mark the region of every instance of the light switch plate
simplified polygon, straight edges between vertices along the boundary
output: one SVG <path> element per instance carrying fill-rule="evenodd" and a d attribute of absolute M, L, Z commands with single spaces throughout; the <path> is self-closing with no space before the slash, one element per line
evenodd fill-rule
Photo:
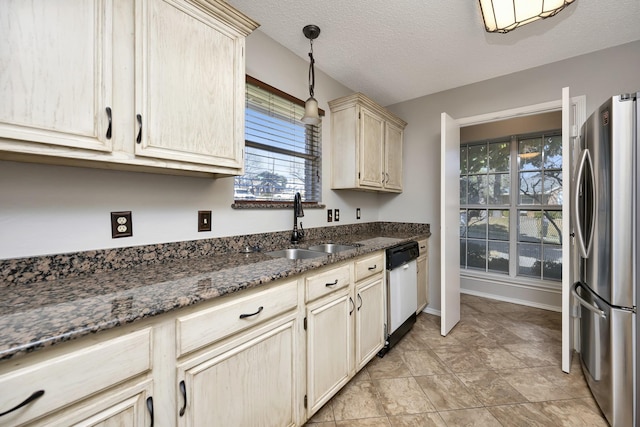
<path fill-rule="evenodd" d="M 327 209 L 327 222 L 332 222 L 333 218 L 332 217 L 332 209 Z"/>
<path fill-rule="evenodd" d="M 111 212 L 111 224 L 112 238 L 131 237 L 132 235 L 132 218 L 131 211 L 122 211 L 118 212 Z"/>
<path fill-rule="evenodd" d="M 202 232 L 211 231 L 212 227 L 211 223 L 212 221 L 212 211 L 208 210 L 198 211 L 198 232 Z"/>
<path fill-rule="evenodd" d="M 356 208 L 356 219 L 361 219 L 361 210 L 360 208 Z"/>
<path fill-rule="evenodd" d="M 339 209 L 334 209 L 334 221 L 338 222 L 340 217 L 339 214 Z"/>

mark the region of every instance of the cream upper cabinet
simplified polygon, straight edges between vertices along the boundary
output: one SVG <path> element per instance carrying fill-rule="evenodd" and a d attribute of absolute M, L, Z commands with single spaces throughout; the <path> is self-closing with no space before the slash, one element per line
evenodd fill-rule
<path fill-rule="evenodd" d="M 16 0 L 0 7 L 0 62 L 8 65 L 8 71 L 0 74 L 0 159 L 175 174 L 210 176 L 239 175 L 243 170 L 245 71 L 245 37 L 259 25 L 222 0 L 144 0 L 126 1 L 100 0 L 89 2 L 74 0 L 21 2 Z"/>
<path fill-rule="evenodd" d="M 0 139 L 16 145 L 24 141 L 109 152 L 112 148 L 111 133 L 109 127 L 113 97 L 113 84 L 111 68 L 113 60 L 112 34 L 112 0 L 83 1 L 79 0 L 63 0 L 59 1 L 37 0 L 32 1 L 6 0 L 0 8 L 0 123 Z"/>
<path fill-rule="evenodd" d="M 214 3 L 206 5 L 214 10 L 205 13 L 197 3 L 174 0 L 138 0 L 136 7 L 136 118 L 138 129 L 135 148 L 135 155 L 205 164 L 235 169 L 240 173 L 243 168 L 245 84 L 244 50 L 246 33 L 227 25 L 221 18 L 228 8 Z"/>
<path fill-rule="evenodd" d="M 404 129 L 407 123 L 380 106 L 360 92 L 330 102 L 331 116 L 332 164 L 332 189 L 353 189 L 389 192 L 402 192 L 402 150 Z"/>

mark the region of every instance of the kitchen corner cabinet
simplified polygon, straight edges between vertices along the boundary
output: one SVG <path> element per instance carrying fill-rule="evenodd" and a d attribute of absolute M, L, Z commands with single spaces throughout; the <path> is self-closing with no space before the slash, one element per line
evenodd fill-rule
<path fill-rule="evenodd" d="M 402 176 L 402 163 L 403 133 L 407 123 L 362 94 L 357 93 L 328 102 L 331 112 L 332 168 L 331 189 L 350 189 L 385 192 L 403 192 Z"/>
<path fill-rule="evenodd" d="M 0 10 L 0 27 L 5 40 L 1 42 L 0 62 L 6 65 L 0 79 L 0 91 L 6 95 L 0 102 L 0 159 L 176 174 L 213 176 L 241 174 L 243 169 L 244 123 L 245 37 L 258 25 L 222 0 L 138 0 L 134 2 L 114 0 L 48 2 L 44 0 L 29 2 L 11 2 Z"/>
<path fill-rule="evenodd" d="M 428 291 L 429 293 L 428 278 L 429 273 L 428 264 L 428 239 L 418 240 L 419 251 L 419 255 L 416 261 L 417 267 L 417 315 L 424 310 L 428 304 Z"/>

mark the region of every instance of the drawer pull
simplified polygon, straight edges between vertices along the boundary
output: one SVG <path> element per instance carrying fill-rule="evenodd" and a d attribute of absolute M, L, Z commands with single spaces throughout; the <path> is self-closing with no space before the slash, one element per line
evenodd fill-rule
<path fill-rule="evenodd" d="M 154 427 L 154 416 L 153 399 L 152 397 L 148 397 L 146 401 L 147 408 L 149 412 L 151 420 L 150 427 Z"/>
<path fill-rule="evenodd" d="M 247 314 L 242 314 L 238 317 L 241 319 L 243 319 L 245 318 L 254 316 L 259 314 L 263 310 L 263 306 L 260 306 L 256 312 L 255 313 Z"/>
<path fill-rule="evenodd" d="M 325 286 L 327 287 L 334 286 L 338 284 L 338 280 L 337 278 L 334 282 L 330 283 L 326 283 Z"/>
<path fill-rule="evenodd" d="M 108 127 L 106 133 L 106 137 L 107 139 L 111 139 L 112 135 L 112 111 L 110 107 L 106 107 L 106 111 L 108 119 Z"/>
<path fill-rule="evenodd" d="M 180 391 L 182 395 L 183 399 L 183 405 L 179 412 L 180 417 L 184 416 L 185 410 L 186 412 L 187 401 L 187 397 L 186 388 L 184 380 L 181 380 L 179 384 Z"/>
<path fill-rule="evenodd" d="M 38 399 L 39 398 L 45 394 L 44 390 L 38 390 L 32 394 L 25 400 L 16 406 L 4 412 L 0 413 L 0 417 L 6 415 L 19 409 Z"/>
<path fill-rule="evenodd" d="M 377 269 L 377 264 L 376 264 L 372 267 L 368 267 L 368 270 L 371 271 Z"/>

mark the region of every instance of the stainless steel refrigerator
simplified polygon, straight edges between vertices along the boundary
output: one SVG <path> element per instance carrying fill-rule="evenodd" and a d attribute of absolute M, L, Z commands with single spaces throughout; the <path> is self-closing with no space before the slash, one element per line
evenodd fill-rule
<path fill-rule="evenodd" d="M 637 426 L 640 421 L 637 414 L 638 355 L 637 348 L 639 324 L 636 313 L 639 278 L 639 262 L 637 242 L 639 238 L 638 191 L 640 184 L 638 173 L 639 156 L 637 143 L 640 118 L 637 103 L 639 93 L 612 97 L 595 111 L 583 125 L 581 135 L 582 150 L 577 165 L 573 190 L 572 210 L 575 240 L 581 256 L 575 277 L 580 279 L 573 286 L 573 294 L 579 307 L 580 335 L 580 356 L 584 374 L 595 400 L 611 425 L 616 427 Z"/>

